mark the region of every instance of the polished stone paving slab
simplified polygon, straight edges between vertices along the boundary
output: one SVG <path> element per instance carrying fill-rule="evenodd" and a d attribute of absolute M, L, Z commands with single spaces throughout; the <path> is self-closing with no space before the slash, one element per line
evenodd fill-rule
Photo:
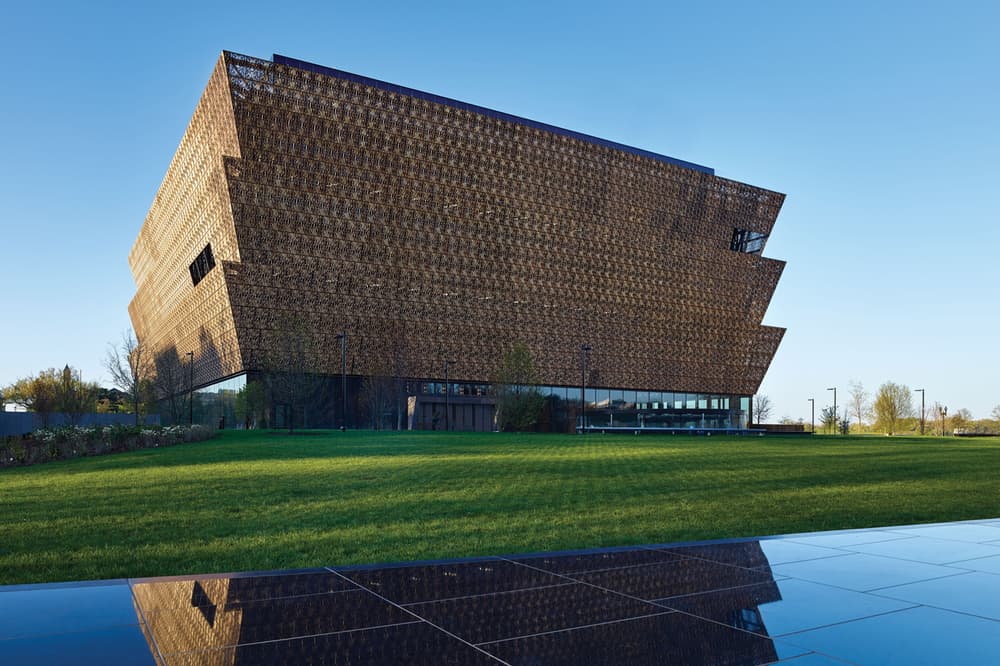
<path fill-rule="evenodd" d="M 0 587 L 0 664 L 142 664 L 175 665 L 336 663 L 341 664 L 784 664 L 807 666 L 839 664 L 1000 664 L 1000 519 L 985 520 L 681 544 L 670 544 L 432 562 L 56 584 Z"/>

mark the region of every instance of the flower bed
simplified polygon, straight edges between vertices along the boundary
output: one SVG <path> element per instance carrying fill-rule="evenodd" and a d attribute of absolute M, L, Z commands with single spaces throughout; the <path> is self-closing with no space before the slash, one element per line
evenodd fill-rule
<path fill-rule="evenodd" d="M 216 430 L 200 425 L 163 427 L 114 425 L 84 427 L 74 426 L 40 429 L 24 437 L 7 438 L 0 443 L 0 467 L 26 466 L 44 462 L 166 446 L 209 439 L 215 436 Z"/>

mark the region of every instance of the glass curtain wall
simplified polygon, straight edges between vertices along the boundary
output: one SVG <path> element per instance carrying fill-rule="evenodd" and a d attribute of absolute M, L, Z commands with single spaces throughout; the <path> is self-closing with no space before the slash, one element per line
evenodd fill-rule
<path fill-rule="evenodd" d="M 660 391 L 641 391 L 625 389 L 586 387 L 587 426 L 594 428 L 662 428 L 696 430 L 719 429 L 747 429 L 749 424 L 750 397 L 737 395 Z M 580 426 L 580 387 L 544 386 L 535 387 L 546 399 L 545 430 L 572 430 Z M 452 384 L 451 395 L 491 395 L 494 389 L 489 384 Z M 444 394 L 444 383 L 427 381 L 411 384 L 410 387 L 424 394 Z"/>
<path fill-rule="evenodd" d="M 246 375 L 242 374 L 210 385 L 195 389 L 192 407 L 194 423 L 213 428 L 234 428 L 241 427 L 242 423 L 238 422 L 235 409 L 237 393 L 246 386 Z"/>
<path fill-rule="evenodd" d="M 749 423 L 750 397 L 746 396 L 660 391 L 644 391 L 588 387 L 586 391 L 587 428 L 659 428 L 696 430 L 719 429 L 748 429 Z M 212 428 L 242 428 L 236 413 L 236 395 L 246 386 L 247 376 L 242 374 L 195 390 L 190 407 L 194 422 Z M 572 431 L 580 426 L 580 387 L 538 386 L 538 390 L 547 401 L 542 426 L 549 431 Z M 488 384 L 456 383 L 449 387 L 453 396 L 491 396 L 494 388 Z M 443 394 L 446 386 L 440 382 L 412 381 L 405 385 L 406 393 Z M 180 423 L 187 423 L 189 416 L 188 395 L 184 394 L 181 401 L 183 408 Z M 330 423 L 317 423 L 311 427 L 334 427 Z M 354 394 L 358 388 L 352 385 L 350 393 Z"/>

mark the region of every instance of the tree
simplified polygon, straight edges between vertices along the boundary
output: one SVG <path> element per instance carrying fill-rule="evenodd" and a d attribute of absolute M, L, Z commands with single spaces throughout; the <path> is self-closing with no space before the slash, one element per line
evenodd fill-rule
<path fill-rule="evenodd" d="M 859 430 L 863 427 L 865 419 L 870 414 L 870 408 L 868 404 L 869 397 L 861 382 L 851 381 L 849 384 L 849 402 L 851 413 L 855 418 Z"/>
<path fill-rule="evenodd" d="M 991 414 L 991 418 L 996 421 L 1000 421 L 1000 403 L 992 408 Z"/>
<path fill-rule="evenodd" d="M 123 332 L 119 345 L 110 344 L 105 361 L 105 367 L 111 376 L 112 383 L 127 396 L 134 410 L 136 425 L 141 424 L 141 415 L 146 398 L 150 391 L 151 381 L 155 371 L 152 355 L 146 345 L 138 341 L 130 329 Z"/>
<path fill-rule="evenodd" d="M 496 417 L 498 428 L 505 431 L 522 431 L 532 429 L 537 422 L 544 406 L 544 398 L 537 388 L 540 381 L 530 352 L 524 343 L 517 341 L 505 355 L 494 377 L 494 387 L 497 411 Z"/>
<path fill-rule="evenodd" d="M 123 394 L 117 388 L 102 388 L 98 389 L 96 409 L 97 413 L 126 413 L 127 409 L 123 399 Z"/>
<path fill-rule="evenodd" d="M 79 371 L 72 368 L 67 364 L 61 373 L 57 389 L 57 410 L 66 414 L 70 421 L 71 425 L 78 425 L 84 414 L 94 410 L 96 406 L 97 396 L 100 389 L 99 384 L 84 382 Z"/>
<path fill-rule="evenodd" d="M 407 363 L 408 349 L 407 331 L 402 319 L 396 319 L 390 330 L 390 340 L 391 348 L 390 352 L 396 415 L 396 430 L 402 430 L 406 407 L 404 403 L 406 396 L 405 383 L 403 378 L 407 375 L 408 361 Z"/>
<path fill-rule="evenodd" d="M 22 378 L 15 381 L 9 385 L 3 388 L 2 392 L 4 396 L 5 403 L 19 406 L 31 412 L 31 399 L 29 385 L 31 378 Z"/>
<path fill-rule="evenodd" d="M 895 434 L 897 423 L 900 419 L 912 416 L 913 412 L 912 401 L 912 395 L 908 387 L 889 381 L 880 386 L 876 395 L 873 407 L 876 419 L 876 425 L 889 435 Z"/>
<path fill-rule="evenodd" d="M 951 426 L 954 432 L 965 430 L 973 418 L 971 411 L 965 408 L 956 409 L 951 418 Z"/>
<path fill-rule="evenodd" d="M 773 408 L 772 402 L 768 396 L 764 394 L 758 394 L 754 396 L 754 413 L 756 425 L 759 425 L 770 416 Z"/>
<path fill-rule="evenodd" d="M 43 427 L 47 427 L 51 414 L 57 410 L 59 405 L 59 390 L 61 375 L 53 368 L 41 371 L 35 376 L 19 379 L 10 386 L 4 389 L 3 393 L 7 401 L 21 406 L 28 410 L 36 413 Z"/>
<path fill-rule="evenodd" d="M 827 406 L 821 410 L 820 419 L 821 426 L 825 432 L 835 432 L 838 418 L 833 406 Z"/>
<path fill-rule="evenodd" d="M 945 420 L 948 412 L 948 408 L 935 401 L 933 405 L 930 408 L 930 412 L 933 418 L 933 420 L 937 425 L 940 435 L 944 436 Z"/>
<path fill-rule="evenodd" d="M 266 422 L 267 398 L 264 386 L 259 381 L 248 381 L 237 393 L 235 397 L 235 405 L 234 409 L 237 419 L 243 421 L 246 429 L 255 429 L 259 423 Z"/>
<path fill-rule="evenodd" d="M 79 372 L 67 364 L 61 371 L 51 368 L 41 371 L 36 375 L 21 379 L 3 389 L 4 400 L 36 413 L 43 427 L 49 425 L 51 415 L 56 412 L 65 413 L 72 425 L 77 425 L 84 414 L 95 409 L 99 387 L 96 383 L 83 382 Z"/>
<path fill-rule="evenodd" d="M 285 406 L 287 424 L 289 433 L 293 432 L 296 412 L 304 409 L 306 402 L 314 397 L 320 386 L 319 376 L 315 369 L 317 357 L 313 337 L 306 323 L 301 318 L 293 318 L 285 321 L 279 330 L 275 346 L 265 359 L 264 364 L 268 371 L 267 378 L 267 386 L 273 403 Z"/>
<path fill-rule="evenodd" d="M 174 347 L 154 354 L 155 374 L 151 384 L 157 399 L 166 402 L 169 409 L 172 424 L 178 424 L 184 421 L 185 394 L 190 387 L 190 376 L 191 369 L 185 366 Z"/>

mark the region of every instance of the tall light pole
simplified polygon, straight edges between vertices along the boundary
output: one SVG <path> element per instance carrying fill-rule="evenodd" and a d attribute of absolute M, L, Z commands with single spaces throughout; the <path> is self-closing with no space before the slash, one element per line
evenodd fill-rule
<path fill-rule="evenodd" d="M 347 422 L 347 396 L 346 373 L 346 344 L 347 334 L 345 330 L 335 336 L 341 341 L 342 371 L 342 406 L 341 431 L 345 431 Z"/>
<path fill-rule="evenodd" d="M 941 436 L 944 436 L 945 419 L 947 415 L 948 409 L 946 406 L 940 406 L 939 409 L 939 414 L 941 418 Z"/>
<path fill-rule="evenodd" d="M 581 348 L 581 434 L 586 434 L 586 390 L 587 368 L 588 354 L 592 349 L 591 345 L 583 344 Z"/>
<path fill-rule="evenodd" d="M 811 404 L 811 434 L 815 432 L 815 398 L 809 398 L 808 400 Z"/>
<path fill-rule="evenodd" d="M 833 391 L 834 396 L 833 407 L 833 424 L 835 433 L 836 435 L 837 427 L 838 414 L 837 409 L 837 391 L 836 387 L 826 389 Z"/>
<path fill-rule="evenodd" d="M 920 424 L 920 431 L 922 436 L 924 435 L 925 425 L 925 389 L 916 389 L 915 391 L 921 393 L 921 401 Z"/>
<path fill-rule="evenodd" d="M 452 360 L 444 360 L 444 367 L 445 389 L 445 430 L 450 432 L 450 393 L 449 368 L 451 364 L 456 362 Z"/>
<path fill-rule="evenodd" d="M 189 427 L 193 425 L 193 360 L 194 352 L 190 351 L 185 354 L 189 357 Z"/>

